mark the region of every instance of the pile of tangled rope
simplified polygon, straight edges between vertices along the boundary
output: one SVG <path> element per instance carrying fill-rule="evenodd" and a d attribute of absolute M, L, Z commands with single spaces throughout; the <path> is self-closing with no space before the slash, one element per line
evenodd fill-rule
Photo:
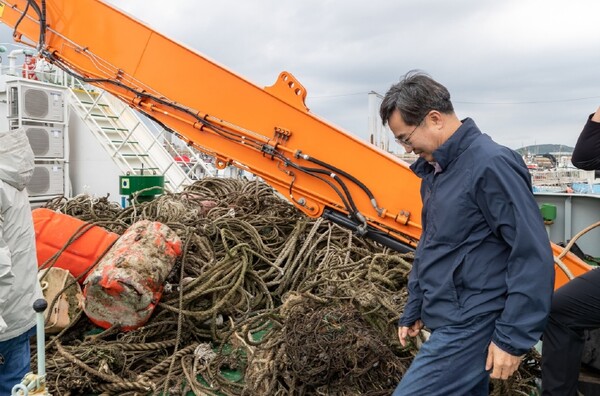
<path fill-rule="evenodd" d="M 178 194 L 165 194 L 150 202 L 134 203 L 124 209 L 105 198 L 84 196 L 51 200 L 46 207 L 121 234 L 136 221 L 147 219 L 164 223 L 176 232 L 183 241 L 183 253 L 167 281 L 162 299 L 149 321 L 139 329 L 123 333 L 118 328 L 98 329 L 82 314 L 58 335 L 49 337 L 46 343 L 47 382 L 52 395 L 385 395 L 390 395 L 417 352 L 417 342 L 403 349 L 398 342 L 396 324 L 406 300 L 406 284 L 413 254 L 401 254 L 359 237 L 325 220 L 308 218 L 274 193 L 272 189 L 262 182 L 227 179 L 202 179 Z M 534 379 L 539 376 L 539 356 L 532 351 L 510 381 L 492 381 L 491 395 L 530 395 L 535 393 Z"/>

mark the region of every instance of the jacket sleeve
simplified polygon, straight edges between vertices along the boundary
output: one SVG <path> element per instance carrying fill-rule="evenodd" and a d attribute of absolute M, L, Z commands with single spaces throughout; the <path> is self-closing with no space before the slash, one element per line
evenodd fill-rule
<path fill-rule="evenodd" d="M 493 157 L 484 165 L 476 186 L 478 204 L 493 233 L 507 244 L 509 251 L 506 267 L 506 277 L 507 293 L 504 309 L 497 321 L 492 340 L 500 348 L 513 355 L 523 355 L 538 341 L 545 326 L 549 312 L 554 285 L 554 263 L 552 251 L 539 209 L 531 190 L 530 175 L 522 159 L 515 153 L 511 151 Z"/>
<path fill-rule="evenodd" d="M 412 268 L 409 274 L 407 286 L 408 292 L 408 299 L 403 310 L 403 312 L 398 322 L 398 326 L 400 327 L 404 326 L 409 327 L 415 323 L 418 319 L 421 319 L 422 302 L 423 300 L 422 291 L 419 285 L 418 278 L 418 266 L 419 260 L 418 255 L 416 253 Z M 411 169 L 423 177 L 425 172 L 423 169 L 426 163 L 423 159 L 419 158 L 416 162 L 411 165 Z M 426 201 L 428 187 L 426 182 L 422 181 L 420 188 L 420 193 L 423 201 Z M 426 225 L 426 210 L 424 208 L 421 214 L 422 217 L 423 231 L 425 231 Z M 417 247 L 417 252 L 419 248 Z"/>
<path fill-rule="evenodd" d="M 408 289 L 408 299 L 398 323 L 398 327 L 403 326 L 409 327 L 414 324 L 417 320 L 421 318 L 422 292 L 419 286 L 416 267 L 418 263 L 416 259 L 413 264 L 413 267 L 409 274 L 407 287 Z"/>
<path fill-rule="evenodd" d="M 579 136 L 572 155 L 572 162 L 575 167 L 585 170 L 600 170 L 600 123 L 591 120 L 592 114 L 589 117 L 582 131 Z"/>
<path fill-rule="evenodd" d="M 4 239 L 3 227 L 4 219 L 0 213 L 0 333 L 4 332 L 7 326 L 3 317 L 3 308 L 10 295 L 14 281 L 14 276 L 12 269 L 11 253 Z M 0 187 L 1 189 L 1 182 Z"/>

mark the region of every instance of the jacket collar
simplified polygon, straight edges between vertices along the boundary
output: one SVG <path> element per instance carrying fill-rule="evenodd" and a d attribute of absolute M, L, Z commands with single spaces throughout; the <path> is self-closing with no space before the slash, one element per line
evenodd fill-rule
<path fill-rule="evenodd" d="M 434 151 L 433 155 L 442 172 L 471 145 L 474 140 L 482 134 L 474 121 L 470 118 L 466 118 L 462 121 L 462 125 L 439 147 Z M 424 159 L 420 158 L 410 166 L 414 173 L 421 177 L 428 173 L 435 172 L 435 167 Z"/>

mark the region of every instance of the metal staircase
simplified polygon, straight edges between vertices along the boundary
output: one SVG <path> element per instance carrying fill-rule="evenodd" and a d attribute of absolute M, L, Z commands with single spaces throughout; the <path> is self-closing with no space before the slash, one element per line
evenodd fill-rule
<path fill-rule="evenodd" d="M 164 129 L 147 120 L 143 120 L 139 114 L 111 95 L 94 87 L 87 86 L 76 79 L 66 85 L 70 87 L 70 96 L 69 101 L 71 110 L 76 112 L 92 132 L 102 146 L 112 158 L 123 174 L 156 174 L 164 176 L 166 191 L 177 192 L 194 181 L 202 177 L 215 176 L 217 172 L 199 152 L 179 148 L 171 142 L 172 135 Z"/>

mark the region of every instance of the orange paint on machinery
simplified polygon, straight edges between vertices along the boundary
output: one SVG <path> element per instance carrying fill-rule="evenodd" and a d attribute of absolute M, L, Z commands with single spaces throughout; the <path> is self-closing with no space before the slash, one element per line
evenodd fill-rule
<path fill-rule="evenodd" d="M 419 180 L 400 159 L 331 124 L 311 113 L 304 102 L 308 91 L 291 73 L 281 72 L 272 86 L 261 88 L 191 49 L 164 36 L 126 14 L 99 0 L 48 0 L 47 4 L 46 55 L 48 61 L 65 65 L 83 77 L 94 79 L 90 84 L 96 85 L 176 131 L 187 142 L 217 158 L 216 166 L 220 168 L 229 164 L 238 165 L 260 177 L 293 202 L 298 208 L 312 217 L 321 216 L 327 208 L 346 215 L 351 208 L 321 176 L 299 169 L 320 168 L 311 159 L 324 161 L 362 183 L 376 199 L 376 206 L 372 202 L 372 197 L 344 174 L 329 169 L 344 181 L 355 205 L 370 225 L 383 233 L 414 247 L 421 232 L 420 221 L 421 202 L 419 192 Z M 38 18 L 31 6 L 26 13 L 32 18 L 24 18 L 16 29 L 25 41 L 38 42 L 40 31 Z M 6 6 L 0 19 L 9 26 L 14 26 L 27 5 L 27 0 L 2 1 Z M 164 66 L 167 58 L 169 66 L 167 71 Z"/>

